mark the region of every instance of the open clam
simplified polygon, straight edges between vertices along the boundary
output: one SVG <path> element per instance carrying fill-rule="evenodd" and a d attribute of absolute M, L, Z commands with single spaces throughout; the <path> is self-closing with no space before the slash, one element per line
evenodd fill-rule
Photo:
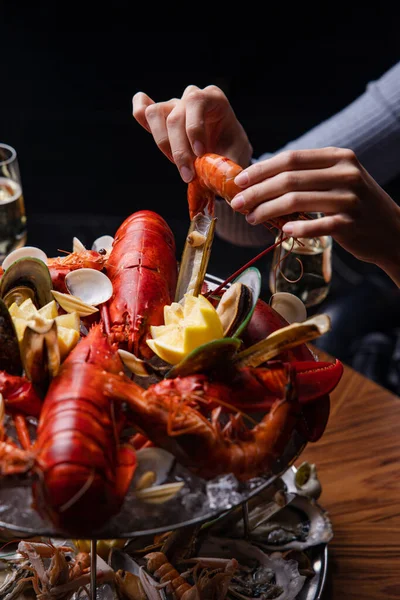
<path fill-rule="evenodd" d="M 94 306 L 101 304 L 110 299 L 113 293 L 113 289 L 111 281 L 107 275 L 95 269 L 87 268 L 81 268 L 68 273 L 65 278 L 65 285 L 70 294 L 78 298 L 87 304 Z"/>
<path fill-rule="evenodd" d="M 52 300 L 51 291 L 53 287 L 49 270 L 46 264 L 42 260 L 32 257 L 23 257 L 15 261 L 7 268 L 2 277 L 0 283 L 0 295 L 8 308 L 15 301 L 18 305 L 28 298 L 31 298 L 37 308 L 41 308 Z"/>

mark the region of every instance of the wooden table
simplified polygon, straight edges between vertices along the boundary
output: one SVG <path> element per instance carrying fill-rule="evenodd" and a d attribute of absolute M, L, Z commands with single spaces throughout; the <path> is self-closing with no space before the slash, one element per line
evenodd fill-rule
<path fill-rule="evenodd" d="M 355 599 L 360 600 L 387 600 L 400 598 L 400 398 L 349 368 L 345 367 L 343 377 L 331 397 L 331 414 L 327 428 L 321 439 L 314 444 L 310 444 L 302 454 L 297 466 L 304 460 L 315 463 L 322 486 L 321 504 L 328 512 L 333 524 L 334 537 L 329 544 L 329 567 L 328 578 L 323 600 Z"/>

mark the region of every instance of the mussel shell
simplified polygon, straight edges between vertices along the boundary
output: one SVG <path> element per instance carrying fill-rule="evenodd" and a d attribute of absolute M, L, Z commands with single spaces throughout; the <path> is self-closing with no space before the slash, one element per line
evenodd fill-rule
<path fill-rule="evenodd" d="M 34 304 L 35 298 L 35 292 L 32 288 L 25 286 L 18 286 L 13 288 L 5 295 L 4 300 L 5 304 L 9 307 L 15 302 L 19 307 L 26 299 L 31 299 Z"/>
<path fill-rule="evenodd" d="M 0 299 L 0 370 L 3 370 L 12 375 L 22 375 L 22 363 L 20 353 L 18 340 L 12 318 L 4 301 Z"/>
<path fill-rule="evenodd" d="M 253 305 L 252 302 L 252 293 L 249 287 L 242 283 L 236 282 L 231 285 L 223 295 L 216 309 L 222 324 L 225 336 L 229 337 L 233 336 L 248 314 Z"/>
<path fill-rule="evenodd" d="M 39 324 L 27 325 L 21 344 L 21 351 L 24 369 L 27 378 L 34 383 L 45 388 L 49 382 L 58 372 L 60 364 L 60 355 L 57 334 L 57 325 L 55 321 L 49 321 Z"/>
<path fill-rule="evenodd" d="M 48 267 L 42 260 L 32 257 L 23 257 L 12 263 L 4 273 L 1 279 L 0 286 L 0 296 L 5 302 L 7 306 L 11 305 L 15 298 L 11 299 L 10 292 L 18 287 L 27 287 L 34 291 L 34 303 L 37 308 L 40 308 L 52 301 L 53 298 L 51 294 L 52 286 L 51 276 Z"/>
<path fill-rule="evenodd" d="M 234 338 L 240 337 L 246 328 L 252 316 L 261 291 L 261 272 L 255 267 L 249 267 L 233 281 L 230 287 L 234 289 L 237 294 L 235 302 L 230 303 L 230 308 L 232 311 L 232 316 L 226 320 L 230 322 L 225 335 Z M 229 287 L 222 297 L 220 302 L 222 302 L 225 294 L 231 294 Z M 217 305 L 217 312 L 221 312 L 223 307 L 219 310 Z"/>
<path fill-rule="evenodd" d="M 207 373 L 219 369 L 228 369 L 232 362 L 232 358 L 236 353 L 241 344 L 240 340 L 236 338 L 221 338 L 200 346 L 190 353 L 181 361 L 172 367 L 166 374 L 166 378 L 182 377 L 198 373 Z"/>

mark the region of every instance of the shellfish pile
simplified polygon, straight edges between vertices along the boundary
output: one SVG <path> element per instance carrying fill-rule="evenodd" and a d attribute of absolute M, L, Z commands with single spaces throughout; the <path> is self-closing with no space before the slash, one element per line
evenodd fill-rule
<path fill-rule="evenodd" d="M 4 516 L 30 530 L 47 531 L 104 536 L 111 531 L 136 532 L 150 519 L 149 530 L 191 520 L 205 520 L 248 499 L 292 465 L 306 444 L 317 440 L 323 434 L 329 414 L 329 394 L 340 380 L 343 368 L 339 361 L 319 363 L 306 344 L 330 329 L 330 319 L 323 314 L 304 320 L 305 312 L 290 313 L 295 321 L 290 323 L 260 298 L 261 273 L 251 265 L 227 283 L 212 288 L 205 276 L 216 219 L 200 214 L 193 219 L 178 270 L 173 235 L 166 222 L 152 211 L 137 211 L 123 222 L 114 237 L 104 235 L 88 250 L 75 238 L 71 254 L 49 260 L 40 249 L 24 248 L 7 257 L 0 282 L 0 332 L 5 350 L 0 358 L 0 490 Z M 155 356 L 147 342 L 154 331 L 169 329 L 160 322 L 169 307 L 170 314 L 179 315 L 183 298 L 201 298 L 220 323 L 218 338 L 197 345 L 174 364 Z M 32 482 L 32 497 L 22 486 Z"/>

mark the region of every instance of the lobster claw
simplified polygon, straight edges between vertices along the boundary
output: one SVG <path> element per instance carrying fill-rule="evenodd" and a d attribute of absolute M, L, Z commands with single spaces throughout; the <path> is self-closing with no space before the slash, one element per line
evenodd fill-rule
<path fill-rule="evenodd" d="M 295 384 L 299 402 L 303 405 L 311 403 L 333 391 L 339 382 L 343 372 L 343 365 L 338 359 L 334 362 L 302 361 L 288 363 L 277 360 L 268 362 L 268 367 L 262 368 L 245 368 L 240 370 L 235 381 L 235 391 L 231 396 L 231 401 L 236 407 L 246 411 L 269 409 L 275 400 L 283 397 L 285 387 L 287 380 L 287 366 L 295 371 Z M 246 390 L 245 395 L 238 390 L 242 389 Z"/>
<path fill-rule="evenodd" d="M 332 392 L 338 384 L 343 374 L 343 365 L 337 358 L 334 363 L 322 361 L 304 361 L 292 363 L 296 373 L 296 383 L 298 396 L 300 403 L 305 404 Z"/>

